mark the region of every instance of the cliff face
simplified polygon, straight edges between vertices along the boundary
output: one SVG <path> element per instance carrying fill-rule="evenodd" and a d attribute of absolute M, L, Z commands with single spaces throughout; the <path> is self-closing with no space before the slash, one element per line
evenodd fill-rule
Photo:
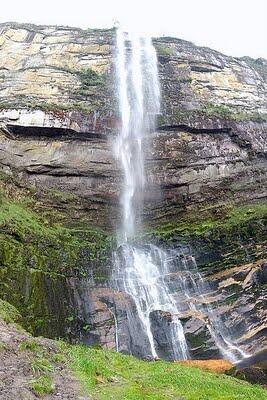
<path fill-rule="evenodd" d="M 106 287 L 110 269 L 108 260 L 110 246 L 100 233 L 88 236 L 88 229 L 103 228 L 104 236 L 113 229 L 118 219 L 121 172 L 112 154 L 112 143 L 118 128 L 118 119 L 114 80 L 115 30 L 84 30 L 74 28 L 37 26 L 7 23 L 0 25 L 0 119 L 1 123 L 0 164 L 5 175 L 2 183 L 5 199 L 10 207 L 13 192 L 16 202 L 31 198 L 30 207 L 44 219 L 43 224 L 59 223 L 70 229 L 68 240 L 57 232 L 44 232 L 43 247 L 53 248 L 54 266 L 48 266 L 48 253 L 44 256 L 39 246 L 20 263 L 14 259 L 17 247 L 6 249 L 6 234 L 11 235 L 12 240 L 32 243 L 35 233 L 32 225 L 27 227 L 27 235 L 16 237 L 18 222 L 9 229 L 5 213 L 2 224 L 2 275 L 8 286 L 13 287 L 19 284 L 22 296 L 13 300 L 33 309 L 33 315 L 44 315 L 51 319 L 56 307 L 61 308 L 62 330 L 40 323 L 42 331 L 47 331 L 51 335 L 64 332 L 66 321 L 70 323 L 72 332 L 82 330 L 86 342 L 98 341 L 114 348 L 114 307 L 119 312 L 120 330 L 124 329 L 125 305 L 131 301 L 120 294 L 115 294 Z M 243 312 L 256 341 L 250 340 L 248 346 L 264 345 L 264 289 L 266 281 L 265 263 L 266 179 L 267 80 L 267 60 L 237 59 L 174 38 L 162 38 L 153 40 L 158 54 L 162 101 L 161 113 L 158 117 L 158 128 L 146 141 L 146 162 L 148 189 L 145 200 L 144 217 L 152 238 L 172 246 L 181 241 L 191 244 L 199 265 L 207 274 L 212 286 L 223 302 L 228 297 L 227 310 L 224 303 L 219 311 L 228 318 L 229 325 L 237 330 L 241 342 L 248 339 L 244 337 L 246 328 L 240 319 Z M 184 320 L 189 336 L 193 334 L 192 351 L 203 357 L 204 350 L 199 350 L 207 333 L 201 321 L 193 316 Z M 41 292 L 48 290 L 49 296 L 33 297 L 37 281 Z M 63 300 L 61 305 L 53 306 L 59 289 Z M 228 277 L 216 275 L 221 270 L 227 270 Z M 10 300 L 10 290 L 3 288 L 4 295 Z M 124 350 L 130 352 L 130 345 L 125 339 Z M 64 255 L 54 245 L 62 246 L 64 240 Z M 76 249 L 75 257 L 69 254 L 69 248 Z M 246 305 L 249 290 L 251 307 Z M 23 269 L 15 278 L 16 268 Z M 81 277 L 81 270 L 91 276 Z M 92 241 L 98 245 L 92 250 Z M 106 259 L 99 259 L 105 252 Z M 32 273 L 39 272 L 38 278 Z"/>
<path fill-rule="evenodd" d="M 42 27 L 2 23 L 0 40 L 2 58 L 0 92 L 1 109 L 0 118 L 11 134 L 1 140 L 2 164 L 7 168 L 17 170 L 37 187 L 46 187 L 75 192 L 83 197 L 93 211 L 93 221 L 97 208 L 98 223 L 106 225 L 110 218 L 110 209 L 118 199 L 120 172 L 113 159 L 110 143 L 117 128 L 117 109 L 114 97 L 114 31 L 86 31 L 70 28 Z M 159 130 L 152 138 L 152 154 L 149 150 L 147 156 L 149 182 L 153 185 L 153 199 L 157 198 L 157 207 L 164 207 L 164 214 L 177 215 L 177 207 L 183 209 L 192 204 L 204 203 L 205 198 L 215 203 L 224 200 L 225 196 L 243 197 L 248 200 L 264 196 L 263 183 L 266 179 L 263 155 L 265 143 L 266 121 L 266 60 L 254 61 L 253 68 L 245 61 L 228 57 L 211 50 L 197 47 L 187 42 L 176 39 L 163 38 L 154 40 L 158 53 L 160 77 L 162 92 L 162 112 L 158 119 Z M 112 217 L 117 213 L 113 209 Z"/>

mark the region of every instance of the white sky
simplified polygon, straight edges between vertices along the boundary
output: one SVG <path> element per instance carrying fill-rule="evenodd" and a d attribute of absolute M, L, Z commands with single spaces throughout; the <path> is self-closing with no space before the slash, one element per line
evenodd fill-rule
<path fill-rule="evenodd" d="M 119 20 L 126 30 L 141 30 L 154 36 L 166 35 L 177 37 L 191 41 L 198 45 L 210 47 L 229 55 L 238 56 L 248 55 L 255 58 L 260 57 L 267 57 L 267 0 L 70 0 L 7 0 L 2 2 L 0 9 L 0 22 L 14 21 L 19 22 L 29 22 L 39 24 L 51 24 L 75 26 L 86 28 L 112 27 L 114 20 Z"/>

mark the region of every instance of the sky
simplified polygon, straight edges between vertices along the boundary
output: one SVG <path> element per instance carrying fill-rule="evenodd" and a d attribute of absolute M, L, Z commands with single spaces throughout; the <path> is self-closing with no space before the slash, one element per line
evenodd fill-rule
<path fill-rule="evenodd" d="M 48 24 L 65 25 L 84 28 L 99 28 L 112 27 L 115 21 L 119 21 L 126 31 L 140 31 L 153 36 L 172 36 L 191 41 L 200 46 L 207 46 L 231 56 L 242 56 L 246 55 L 254 58 L 263 57 L 267 59 L 267 0 L 70 0 L 13 0 L 2 2 L 0 10 L 0 22 L 14 21 L 41 24 Z"/>

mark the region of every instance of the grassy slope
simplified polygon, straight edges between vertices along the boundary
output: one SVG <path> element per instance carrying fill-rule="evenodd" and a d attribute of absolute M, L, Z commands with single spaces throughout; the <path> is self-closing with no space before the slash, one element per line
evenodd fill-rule
<path fill-rule="evenodd" d="M 41 398 L 45 395 L 50 395 L 46 398 L 57 398 L 56 393 L 66 387 L 70 385 L 71 375 L 75 375 L 81 383 L 85 394 L 96 400 L 218 400 L 262 400 L 267 399 L 267 391 L 259 386 L 250 384 L 229 376 L 215 374 L 173 363 L 161 361 L 155 362 L 144 361 L 109 350 L 92 348 L 80 345 L 71 345 L 42 338 L 34 338 L 14 323 L 21 319 L 17 310 L 6 302 L 0 301 L 0 328 L 6 330 L 6 335 L 10 335 L 9 347 L 6 345 L 0 346 L 0 351 L 9 351 L 9 357 L 14 357 L 14 363 L 19 355 L 20 365 L 25 363 L 23 370 L 23 384 Z M 61 378 L 61 389 L 58 385 L 57 373 Z M 3 373 L 7 375 L 11 372 L 3 367 Z M 6 321 L 7 325 L 3 324 L 1 320 Z M 74 390 L 78 390 L 78 386 L 74 386 Z M 76 391 L 77 399 L 80 395 Z"/>
<path fill-rule="evenodd" d="M 267 391 L 258 386 L 249 384 L 243 381 L 224 375 L 219 375 L 207 372 L 194 368 L 185 367 L 181 365 L 162 361 L 154 362 L 147 362 L 107 350 L 90 348 L 83 346 L 75 346 L 65 347 L 65 351 L 68 355 L 71 361 L 71 366 L 77 376 L 82 382 L 87 393 L 92 395 L 94 399 L 105 400 L 111 399 L 122 400 L 138 400 L 144 399 L 163 400 L 167 399 L 202 400 L 233 400 L 237 399 L 252 400 L 260 400 L 267 399 Z"/>

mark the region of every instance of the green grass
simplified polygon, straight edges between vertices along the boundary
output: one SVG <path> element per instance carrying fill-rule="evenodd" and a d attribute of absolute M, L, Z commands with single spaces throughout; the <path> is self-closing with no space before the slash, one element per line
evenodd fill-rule
<path fill-rule="evenodd" d="M 23 351 L 27 351 L 27 350 L 34 353 L 39 352 L 41 351 L 41 347 L 36 341 L 32 340 L 25 340 L 21 342 L 19 346 L 19 350 Z"/>
<path fill-rule="evenodd" d="M 155 362 L 148 362 L 140 360 L 111 351 L 99 349 L 95 349 L 80 345 L 72 346 L 62 345 L 64 350 L 71 362 L 71 367 L 78 378 L 82 382 L 85 392 L 91 395 L 96 400 L 137 400 L 141 399 L 154 400 L 176 400 L 180 399 L 189 400 L 265 400 L 267 394 L 265 390 L 258 386 L 247 383 L 225 375 L 218 375 L 206 372 L 193 368 L 184 367 L 178 364 L 161 361 Z"/>
<path fill-rule="evenodd" d="M 32 379 L 29 384 L 30 388 L 38 395 L 43 396 L 47 394 L 52 394 L 54 391 L 54 387 L 53 382 L 51 377 L 46 375 L 35 379 Z"/>
<path fill-rule="evenodd" d="M 31 366 L 31 368 L 34 374 L 40 374 L 46 372 L 53 372 L 54 368 L 52 364 L 47 359 L 43 358 L 36 358 L 32 361 Z"/>

